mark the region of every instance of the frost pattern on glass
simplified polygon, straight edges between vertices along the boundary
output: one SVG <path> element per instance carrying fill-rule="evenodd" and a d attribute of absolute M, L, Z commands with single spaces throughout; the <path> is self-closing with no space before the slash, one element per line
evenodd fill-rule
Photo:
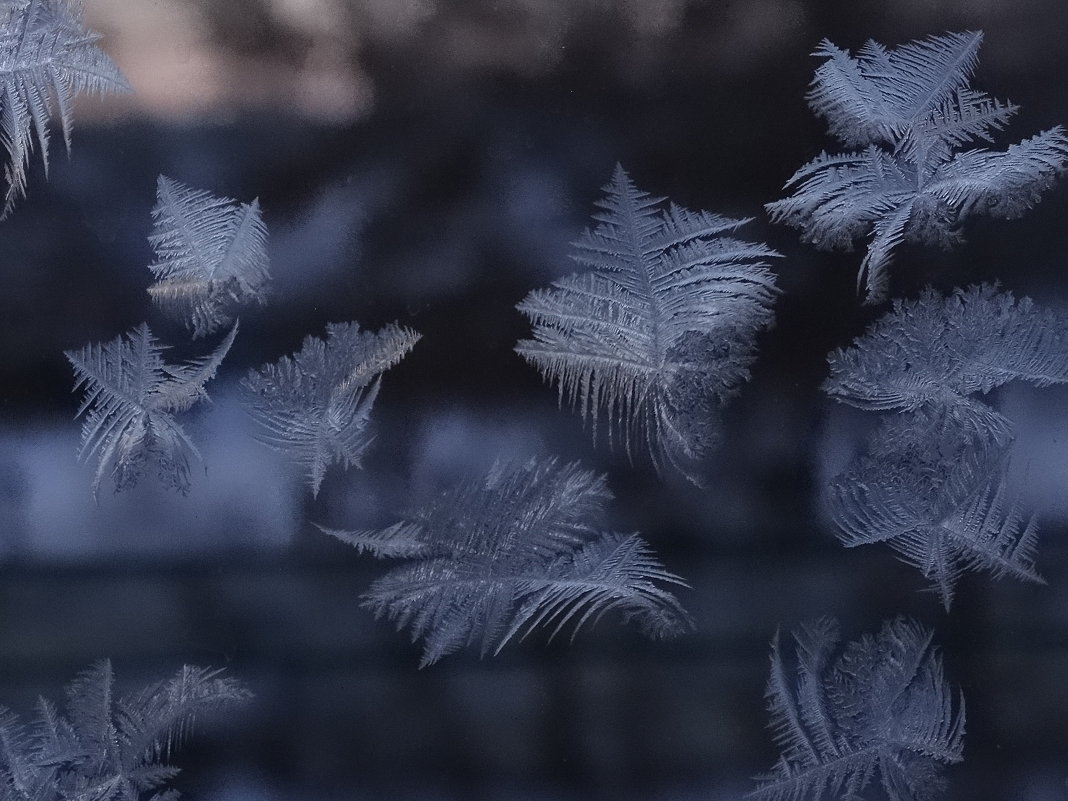
<path fill-rule="evenodd" d="M 965 716 L 963 696 L 955 705 L 950 687 L 944 678 L 940 656 L 932 645 L 933 632 L 904 617 L 884 622 L 877 635 L 866 634 L 840 648 L 837 622 L 824 617 L 795 630 L 796 681 L 791 679 L 781 651 L 778 633 L 772 641 L 771 670 L 765 694 L 773 732 L 782 754 L 772 771 L 758 778 L 759 787 L 747 796 L 758 801 L 832 801 L 866 798 L 865 790 L 873 785 L 876 775 L 888 801 L 926 801 L 937 798 L 944 788 L 941 766 L 962 761 Z"/>
<path fill-rule="evenodd" d="M 151 297 L 165 312 L 193 330 L 195 337 L 204 336 L 232 322 L 236 308 L 251 302 L 264 303 L 269 275 L 267 236 L 258 201 L 246 204 L 190 187 L 161 175 L 157 183 L 157 203 L 152 212 L 154 227 L 149 239 L 156 252 L 156 260 L 148 266 L 157 281 L 148 290 Z"/>
<path fill-rule="evenodd" d="M 95 343 L 64 353 L 73 366 L 76 380 L 74 390 L 84 387 L 84 398 L 77 415 L 84 414 L 80 458 L 97 457 L 98 465 L 92 485 L 95 497 L 106 474 L 111 473 L 117 491 L 132 487 L 143 476 L 149 460 L 157 462 L 159 478 L 167 486 L 185 493 L 190 489 L 189 454 L 199 457 L 197 449 L 173 415 L 187 410 L 207 396 L 204 386 L 212 378 L 232 344 L 237 332 L 236 322 L 219 346 L 206 357 L 182 364 L 168 364 L 163 360 L 164 345 L 154 338 L 147 324 L 143 323 L 127 334 L 105 343 Z"/>
<path fill-rule="evenodd" d="M 242 382 L 248 411 L 259 426 L 258 438 L 269 446 L 286 453 L 302 467 L 313 495 L 317 494 L 329 466 L 340 463 L 345 469 L 359 466 L 362 454 L 371 441 L 368 425 L 371 411 L 379 390 L 382 373 L 399 362 L 421 337 L 418 333 L 395 324 L 388 325 L 378 332 L 361 331 L 357 322 L 328 324 L 325 340 L 310 336 L 305 338 L 301 351 L 248 373 Z"/>
<path fill-rule="evenodd" d="M 1027 296 L 1016 301 L 1012 294 L 987 284 L 954 290 L 947 298 L 928 288 L 915 300 L 895 300 L 891 311 L 884 315 L 848 348 L 838 349 L 829 355 L 830 374 L 822 389 L 837 400 L 859 408 L 913 410 L 923 407 L 942 408 L 980 433 L 993 432 L 1003 439 L 1011 438 L 1011 423 L 989 405 L 973 397 L 1016 379 L 1042 387 L 1068 382 L 1068 317 L 1036 306 Z"/>
<path fill-rule="evenodd" d="M 126 80 L 105 53 L 95 46 L 99 36 L 85 29 L 82 23 L 81 3 L 76 0 L 8 0 L 0 14 L 0 137 L 8 155 L 5 171 L 6 186 L 0 220 L 11 212 L 16 201 L 25 195 L 30 156 L 35 146 L 39 149 L 46 174 L 49 161 L 49 126 L 54 108 L 57 112 L 66 148 L 70 151 L 73 122 L 72 107 L 78 93 L 116 93 L 130 91 Z"/>
<path fill-rule="evenodd" d="M 756 351 L 754 336 L 772 323 L 772 304 L 778 291 L 766 260 L 779 254 L 762 244 L 742 241 L 729 235 L 749 221 L 671 206 L 662 210 L 662 200 L 639 190 L 619 166 L 594 217 L 599 225 L 581 235 L 572 258 L 592 270 L 559 279 L 549 288 L 533 290 L 517 307 L 533 324 L 532 338 L 520 341 L 515 350 L 559 387 L 561 403 L 565 397 L 596 428 L 599 414 L 606 413 L 610 431 L 620 431 L 629 454 L 632 441 L 643 439 L 658 469 L 669 463 L 697 483 L 696 461 L 706 456 L 718 437 L 718 412 L 747 379 Z"/>
<path fill-rule="evenodd" d="M 0 778 L 3 798 L 13 801 L 68 801 L 72 799 L 123 801 L 172 801 L 180 796 L 177 790 L 165 787 L 180 771 L 168 761 L 189 734 L 197 716 L 250 700 L 251 694 L 236 679 L 219 677 L 221 671 L 185 666 L 170 680 L 153 683 L 129 695 L 116 695 L 111 664 L 105 659 L 81 674 L 67 688 L 67 712 L 63 715 L 52 702 L 40 698 L 36 718 L 25 724 L 10 710 L 0 710 Z"/>
<path fill-rule="evenodd" d="M 575 631 L 618 609 L 626 622 L 635 622 L 646 635 L 656 638 L 678 635 L 691 624 L 676 598 L 660 584 L 687 586 L 679 577 L 667 571 L 637 534 L 605 533 L 600 529 L 605 504 L 612 498 L 604 478 L 573 463 L 561 466 L 553 458 L 517 465 L 497 464 L 486 476 L 456 484 L 409 513 L 402 522 L 381 531 L 323 531 L 378 557 L 401 557 L 409 560 L 375 581 L 364 596 L 363 605 L 402 628 L 410 628 L 413 641 L 423 641 L 423 667 L 463 647 L 476 646 L 482 655 L 499 652 L 512 638 L 522 638 L 539 625 L 551 628 L 551 637 L 568 627 Z"/>
<path fill-rule="evenodd" d="M 817 69 L 807 100 L 815 113 L 828 121 L 829 132 L 847 147 L 863 149 L 841 154 L 822 154 L 798 170 L 783 188 L 795 190 L 791 196 L 765 205 L 773 220 L 802 229 L 804 239 L 823 249 L 850 249 L 862 236 L 870 240 L 857 277 L 869 304 L 886 300 L 889 268 L 895 248 L 904 240 L 948 247 L 961 241 L 960 222 L 975 213 L 1008 219 L 1024 215 L 1053 184 L 1068 160 L 1068 139 L 1059 125 L 997 152 L 983 148 L 959 149 L 979 141 L 993 143 L 993 133 L 1002 129 L 1018 108 L 968 87 L 982 39 L 981 31 L 932 36 L 891 50 L 869 39 L 856 58 L 824 39 L 813 55 L 826 61 Z"/>
<path fill-rule="evenodd" d="M 917 567 L 933 584 L 948 612 L 957 578 L 967 569 L 984 569 L 999 578 L 1005 576 L 1044 584 L 1034 565 L 1038 531 L 1035 518 L 1026 514 L 1008 482 L 1008 447 L 994 438 L 969 431 L 942 411 L 921 410 L 888 418 L 869 444 L 869 452 L 835 480 L 830 493 L 830 511 L 840 530 L 839 538 L 847 547 L 886 542 L 907 562 Z"/>
<path fill-rule="evenodd" d="M 829 355 L 830 373 L 823 389 L 837 400 L 867 410 L 896 410 L 900 414 L 885 421 L 862 456 L 830 487 L 829 508 L 846 546 L 886 542 L 931 580 L 948 610 L 957 578 L 967 569 L 983 569 L 995 575 L 1041 582 L 1034 563 L 1038 531 L 1034 516 L 1025 512 L 1009 481 L 1009 449 L 1013 440 L 1013 423 L 977 396 L 1013 380 L 1024 380 L 1041 387 L 1068 382 L 1068 318 L 988 285 L 957 289 L 946 298 L 930 288 L 914 301 L 900 300 L 849 347 Z"/>

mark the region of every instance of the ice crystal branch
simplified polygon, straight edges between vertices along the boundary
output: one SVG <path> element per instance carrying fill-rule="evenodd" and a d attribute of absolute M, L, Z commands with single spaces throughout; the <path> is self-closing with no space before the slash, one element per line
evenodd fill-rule
<path fill-rule="evenodd" d="M 557 280 L 550 288 L 533 290 L 517 307 L 533 324 L 532 338 L 518 342 L 516 351 L 540 371 L 595 428 L 602 412 L 608 417 L 609 430 L 620 430 L 628 453 L 633 440 L 643 440 L 658 468 L 670 463 L 696 483 L 696 461 L 707 455 L 718 436 L 718 412 L 749 376 L 748 369 L 756 354 L 755 335 L 772 323 L 772 303 L 778 291 L 766 260 L 779 254 L 762 244 L 746 242 L 730 235 L 747 222 L 674 206 L 662 209 L 662 200 L 639 190 L 620 166 L 605 189 L 595 229 L 586 231 L 575 245 L 574 259 L 591 270 Z"/>
<path fill-rule="evenodd" d="M 549 627 L 553 635 L 568 627 L 576 631 L 616 609 L 651 637 L 673 636 L 684 630 L 690 621 L 674 596 L 660 585 L 686 585 L 661 565 L 644 541 L 635 534 L 604 533 L 598 528 L 609 493 L 603 476 L 549 459 L 518 465 L 498 465 L 482 479 L 462 481 L 411 512 L 402 522 L 378 532 L 323 530 L 349 544 L 380 557 L 402 557 L 409 560 L 374 582 L 364 597 L 364 605 L 402 627 L 410 628 L 413 640 L 422 640 L 424 667 L 465 646 L 476 645 L 482 654 L 497 653 L 510 641 L 540 626 Z"/>

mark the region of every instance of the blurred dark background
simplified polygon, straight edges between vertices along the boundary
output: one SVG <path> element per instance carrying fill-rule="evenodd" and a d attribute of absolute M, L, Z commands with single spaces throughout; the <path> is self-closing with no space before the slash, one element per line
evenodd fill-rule
<path fill-rule="evenodd" d="M 1038 562 L 1048 587 L 966 576 L 947 615 L 920 575 L 884 548 L 843 550 L 821 508 L 823 488 L 861 446 L 878 419 L 834 406 L 819 390 L 828 350 L 847 344 L 884 310 L 860 307 L 854 285 L 860 254 L 818 254 L 761 212 L 796 168 L 833 143 L 804 102 L 821 37 L 855 50 L 869 37 L 891 46 L 944 30 L 983 29 L 987 35 L 973 85 L 1022 106 L 1000 147 L 1068 120 L 1068 6 L 1059 0 L 854 1 L 798 0 L 463 0 L 86 0 L 86 17 L 135 90 L 134 95 L 78 102 L 72 157 L 54 156 L 48 182 L 35 162 L 27 197 L 0 227 L 0 702 L 28 715 L 38 693 L 55 698 L 79 670 L 107 655 L 131 687 L 191 663 L 224 667 L 256 691 L 255 704 L 202 725 L 176 762 L 186 768 L 175 784 L 189 797 L 249 801 L 284 799 L 738 799 L 776 758 L 763 701 L 771 635 L 817 615 L 837 616 L 850 640 L 895 614 L 910 614 L 936 629 L 949 677 L 967 696 L 966 762 L 947 770 L 949 800 L 1048 801 L 1068 798 L 1068 453 L 1068 389 L 1007 388 L 992 400 L 1018 424 L 1018 448 L 1044 531 Z M 530 329 L 513 306 L 530 290 L 574 270 L 567 254 L 618 161 L 642 189 L 688 206 L 754 219 L 743 232 L 786 255 L 774 265 L 783 292 L 749 384 L 726 413 L 724 444 L 710 462 L 707 490 L 676 483 L 598 444 L 511 348 Z M 420 672 L 417 647 L 358 607 L 360 593 L 383 568 L 317 531 L 310 522 L 353 528 L 390 524 L 413 496 L 504 458 L 554 454 L 609 474 L 614 528 L 640 531 L 692 588 L 681 594 L 697 631 L 665 645 L 607 621 L 567 644 L 533 636 L 486 661 L 464 652 Z M 92 503 L 92 466 L 76 462 L 80 425 L 65 349 L 114 337 L 146 319 L 165 342 L 184 342 L 148 302 L 151 215 L 157 173 L 243 201 L 259 196 L 269 230 L 274 290 L 269 305 L 242 315 L 240 337 L 210 390 L 215 403 L 184 419 L 205 458 L 188 498 L 166 493 L 151 482 Z M 372 329 L 396 319 L 424 334 L 414 351 L 387 375 L 374 412 L 377 438 L 362 471 L 332 472 L 314 502 L 285 461 L 255 443 L 235 395 L 243 372 L 292 351 L 329 321 L 355 320 Z M 1059 187 L 1021 221 L 970 223 L 965 245 L 951 252 L 902 247 L 890 287 L 896 297 L 990 280 L 1045 305 L 1065 308 L 1068 187 Z"/>

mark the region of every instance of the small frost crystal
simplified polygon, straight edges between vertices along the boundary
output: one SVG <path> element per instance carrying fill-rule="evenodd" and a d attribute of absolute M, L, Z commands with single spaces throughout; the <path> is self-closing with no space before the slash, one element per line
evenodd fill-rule
<path fill-rule="evenodd" d="M 153 210 L 154 228 L 149 239 L 156 252 L 156 260 L 148 266 L 157 281 L 148 290 L 151 297 L 164 311 L 192 329 L 196 338 L 208 334 L 232 322 L 237 307 L 253 302 L 264 303 L 269 279 L 266 231 L 257 199 L 248 205 L 192 188 L 161 175 L 157 184 L 157 204 Z"/>
<path fill-rule="evenodd" d="M 940 596 L 947 611 L 951 607 L 956 579 L 967 569 L 985 570 L 997 578 L 1006 576 L 1043 584 L 1034 564 L 1038 533 L 1035 517 L 1026 514 L 1009 481 L 1008 447 L 992 438 L 968 430 L 944 412 L 925 410 L 889 417 L 869 445 L 869 451 L 833 482 L 830 492 L 830 511 L 846 547 L 885 542 L 924 574 Z"/>
<path fill-rule="evenodd" d="M 359 466 L 362 454 L 371 441 L 368 425 L 372 408 L 380 387 L 382 373 L 399 362 L 421 337 L 417 332 L 392 324 L 377 332 L 361 331 L 357 322 L 327 325 L 326 340 L 307 336 L 300 352 L 250 372 L 242 382 L 246 397 L 246 408 L 259 425 L 259 439 L 269 446 L 288 454 L 303 468 L 313 495 L 317 494 L 329 465 L 340 464 L 344 467 Z"/>
<path fill-rule="evenodd" d="M 85 395 L 78 414 L 85 414 L 82 432 L 81 459 L 97 456 L 98 466 L 93 483 L 94 497 L 105 475 L 111 471 L 117 491 L 133 486 L 143 475 L 149 459 L 157 461 L 160 481 L 184 493 L 189 490 L 189 454 L 200 457 L 196 447 L 173 417 L 174 413 L 182 412 L 208 397 L 203 387 L 212 378 L 232 344 L 237 331 L 236 323 L 220 344 L 208 357 L 182 364 L 168 364 L 163 359 L 164 346 L 154 337 L 146 324 L 142 324 L 126 335 L 102 344 L 91 344 L 65 354 L 73 366 L 76 379 L 75 388 L 84 387 Z"/>

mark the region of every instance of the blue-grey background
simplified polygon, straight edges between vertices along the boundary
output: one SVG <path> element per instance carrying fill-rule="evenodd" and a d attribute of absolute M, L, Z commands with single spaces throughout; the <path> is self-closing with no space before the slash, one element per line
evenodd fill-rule
<path fill-rule="evenodd" d="M 858 449 L 877 418 L 836 407 L 819 392 L 828 351 L 856 337 L 882 310 L 861 308 L 854 290 L 859 254 L 818 254 L 761 213 L 796 168 L 833 143 L 803 102 L 821 37 L 854 50 L 870 37 L 892 46 L 930 33 L 980 28 L 987 32 L 974 85 L 1023 107 L 1001 146 L 1068 119 L 1068 6 L 1058 0 L 845 1 L 833 0 L 464 0 L 86 0 L 87 18 L 136 91 L 129 97 L 79 103 L 71 160 L 56 152 L 48 183 L 35 162 L 27 197 L 0 230 L 0 702 L 28 714 L 38 693 L 56 698 L 78 670 L 107 655 L 130 687 L 190 663 L 222 666 L 255 689 L 255 704 L 204 723 L 176 762 L 186 768 L 176 785 L 191 797 L 257 801 L 289 799 L 738 799 L 776 758 L 762 699 L 770 636 L 815 615 L 836 615 L 851 638 L 896 614 L 912 614 L 937 630 L 949 677 L 967 696 L 966 762 L 948 770 L 950 800 L 1051 801 L 1068 798 L 1068 389 L 1007 388 L 993 399 L 1018 425 L 1019 451 L 1044 531 L 1038 563 L 1048 587 L 965 577 L 948 616 L 917 573 L 885 549 L 842 550 L 820 506 L 823 487 Z M 755 218 L 745 232 L 780 249 L 777 327 L 763 336 L 752 379 L 728 412 L 706 490 L 659 480 L 645 464 L 600 447 L 511 348 L 529 329 L 513 306 L 530 290 L 574 269 L 566 254 L 618 161 L 643 189 L 693 207 Z M 570 645 L 533 636 L 491 660 L 461 653 L 419 672 L 417 647 L 358 607 L 359 594 L 383 568 L 313 528 L 385 525 L 414 497 L 501 458 L 553 454 L 609 473 L 615 528 L 642 531 L 666 564 L 693 585 L 681 593 L 697 631 L 675 643 L 650 643 L 608 620 Z M 184 419 L 205 457 L 188 498 L 164 492 L 152 483 L 91 502 L 92 466 L 76 462 L 80 425 L 65 349 L 111 338 L 147 319 L 161 339 L 180 344 L 184 333 L 162 321 L 147 299 L 150 217 L 157 173 L 245 201 L 259 197 L 269 229 L 274 291 L 268 306 L 242 315 L 240 337 L 210 390 L 215 403 Z M 235 390 L 245 370 L 293 351 L 330 321 L 354 320 L 371 329 L 396 319 L 424 334 L 414 351 L 387 375 L 374 413 L 377 438 L 362 471 L 332 472 L 314 502 L 286 462 L 253 441 Z M 902 247 L 890 289 L 895 296 L 989 280 L 1046 305 L 1067 308 L 1068 186 L 1059 187 L 1021 221 L 970 223 L 966 245 L 950 253 Z"/>

